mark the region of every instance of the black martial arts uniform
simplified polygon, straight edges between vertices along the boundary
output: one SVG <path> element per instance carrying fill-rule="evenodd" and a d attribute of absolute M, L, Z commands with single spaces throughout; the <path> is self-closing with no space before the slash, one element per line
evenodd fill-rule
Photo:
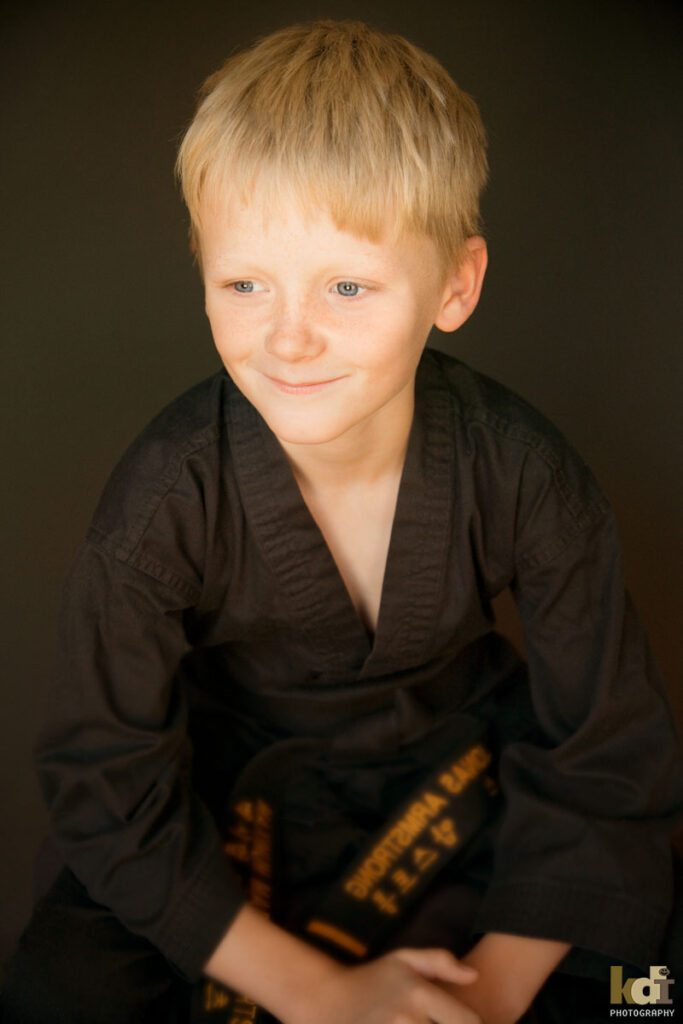
<path fill-rule="evenodd" d="M 222 370 L 169 405 L 136 440 L 111 476 L 67 582 L 61 615 L 61 667 L 36 751 L 39 776 L 72 889 L 113 913 L 121 933 L 160 952 L 177 976 L 193 983 L 246 897 L 224 849 L 220 813 L 236 775 L 261 749 L 292 737 L 319 737 L 336 749 L 374 752 L 373 772 L 347 774 L 343 798 L 382 810 L 377 787 L 402 750 L 447 722 L 455 745 L 475 723 L 487 722 L 492 730 L 502 800 L 466 855 L 441 873 L 415 917 L 396 929 L 393 945 L 422 942 L 463 952 L 489 930 L 561 940 L 573 945 L 559 971 L 606 983 L 610 964 L 623 964 L 644 975 L 658 960 L 672 904 L 671 831 L 683 810 L 680 746 L 659 675 L 624 582 L 615 517 L 590 470 L 551 423 L 508 389 L 452 358 L 427 349 L 417 371 L 415 413 L 398 498 L 375 637 L 368 636 L 275 436 Z M 491 599 L 510 586 L 525 626 L 526 663 L 494 628 Z M 309 811 L 321 824 L 303 873 L 329 858 L 335 829 L 325 839 L 325 800 L 311 787 Z"/>

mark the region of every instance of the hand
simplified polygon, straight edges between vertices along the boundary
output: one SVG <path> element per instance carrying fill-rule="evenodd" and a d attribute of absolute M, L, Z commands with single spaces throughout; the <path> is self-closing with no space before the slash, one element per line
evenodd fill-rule
<path fill-rule="evenodd" d="M 450 982 L 438 981 L 438 985 L 475 1011 L 489 1024 L 514 1024 L 521 1019 L 547 978 L 572 946 L 564 942 L 503 933 L 486 933 L 463 958 L 462 963 L 475 966 L 479 974 L 474 983 L 463 989 Z"/>
<path fill-rule="evenodd" d="M 337 964 L 325 981 L 313 991 L 305 993 L 302 1002 L 285 1024 L 421 1024 L 483 1024 L 478 1014 L 458 1001 L 453 992 L 448 993 L 439 987 L 439 981 L 465 985 L 477 979 L 477 970 L 461 963 L 448 951 L 441 949 L 398 949 L 361 966 L 345 967 Z"/>

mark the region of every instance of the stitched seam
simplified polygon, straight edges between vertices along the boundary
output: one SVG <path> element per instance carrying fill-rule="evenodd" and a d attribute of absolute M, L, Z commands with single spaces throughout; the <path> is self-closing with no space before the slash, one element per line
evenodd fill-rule
<path fill-rule="evenodd" d="M 454 412 L 466 430 L 468 423 L 476 422 L 483 425 L 499 436 L 522 445 L 529 451 L 538 455 L 552 471 L 553 481 L 575 523 L 575 529 L 552 540 L 539 550 L 519 556 L 519 568 L 540 567 L 549 563 L 563 553 L 576 537 L 586 532 L 610 512 L 609 502 L 603 497 L 599 496 L 588 505 L 584 505 L 569 487 L 558 456 L 540 436 L 527 430 L 498 415 L 488 413 L 486 409 L 478 413 L 475 406 L 466 407 L 471 414 L 467 417 L 461 405 L 458 409 L 457 398 L 453 396 Z M 585 465 L 577 451 L 576 456 Z"/>
<path fill-rule="evenodd" d="M 175 593 L 187 598 L 196 599 L 200 596 L 201 592 L 196 586 L 162 564 L 146 556 L 140 555 L 138 557 L 126 556 L 110 542 L 109 538 L 95 527 L 90 525 L 86 533 L 86 538 L 92 545 L 105 553 L 112 556 L 121 563 L 154 579 Z"/>
<path fill-rule="evenodd" d="M 201 441 L 187 442 L 183 449 L 175 455 L 161 477 L 161 481 L 168 481 L 164 490 L 155 501 L 150 501 L 150 508 L 140 515 L 136 528 L 140 530 L 140 534 L 127 555 L 123 553 L 126 548 L 121 549 L 124 559 L 130 558 L 134 555 L 148 530 L 154 517 L 158 511 L 161 504 L 168 496 L 172 489 L 176 484 L 187 460 L 193 455 L 216 444 L 220 434 L 219 428 L 215 426 L 210 428 L 212 436 L 208 440 L 203 437 Z"/>

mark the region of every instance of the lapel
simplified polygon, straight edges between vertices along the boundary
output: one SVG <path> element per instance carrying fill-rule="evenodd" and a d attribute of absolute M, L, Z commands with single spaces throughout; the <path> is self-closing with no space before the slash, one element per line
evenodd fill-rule
<path fill-rule="evenodd" d="M 305 634 L 321 670 L 335 678 L 370 678 L 418 665 L 428 654 L 438 618 L 451 524 L 454 487 L 454 454 L 453 417 L 447 385 L 434 354 L 425 349 L 416 374 L 415 409 L 398 496 L 388 552 L 376 635 L 371 639 L 355 609 L 325 539 L 307 507 L 280 444 L 259 413 L 233 385 L 229 402 L 230 436 L 235 472 L 246 516 L 260 552 L 284 597 L 294 626 Z"/>

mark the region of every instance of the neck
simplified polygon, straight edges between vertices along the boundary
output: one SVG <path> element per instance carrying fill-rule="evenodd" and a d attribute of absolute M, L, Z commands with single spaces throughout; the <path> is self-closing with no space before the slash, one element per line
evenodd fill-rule
<path fill-rule="evenodd" d="M 329 442 L 306 445 L 280 441 L 297 481 L 309 490 L 342 490 L 354 485 L 369 486 L 402 471 L 414 413 L 414 381 L 371 417 Z"/>

